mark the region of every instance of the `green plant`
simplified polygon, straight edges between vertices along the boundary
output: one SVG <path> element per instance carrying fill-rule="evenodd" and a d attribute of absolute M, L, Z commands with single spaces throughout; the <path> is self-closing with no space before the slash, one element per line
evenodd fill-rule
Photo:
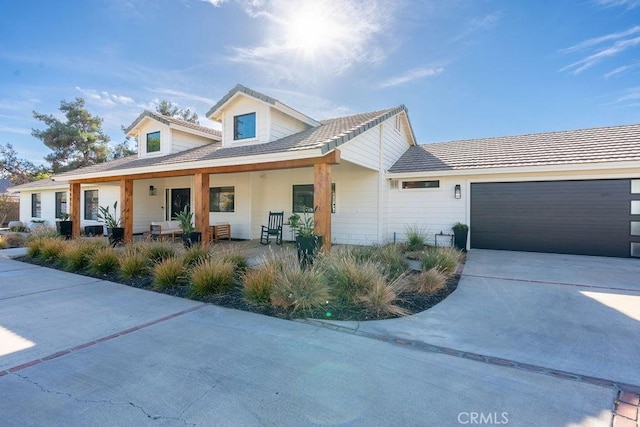
<path fill-rule="evenodd" d="M 3 236 L 0 236 L 0 249 L 5 249 L 9 248 L 9 244 L 8 243 Z"/>
<path fill-rule="evenodd" d="M 120 273 L 123 279 L 128 279 L 144 276 L 148 274 L 150 270 L 148 260 L 144 253 L 134 248 L 131 250 L 127 250 L 120 259 Z"/>
<path fill-rule="evenodd" d="M 113 205 L 114 211 L 112 215 L 109 206 L 105 207 L 100 206 L 98 211 L 97 218 L 100 221 L 104 223 L 107 228 L 116 228 L 120 227 L 120 218 L 116 217 L 118 201 L 115 201 Z"/>
<path fill-rule="evenodd" d="M 456 231 L 467 231 L 469 227 L 468 226 L 468 225 L 458 222 L 453 225 L 451 230 Z"/>
<path fill-rule="evenodd" d="M 43 238 L 42 243 L 38 256 L 39 259 L 47 262 L 56 260 L 64 248 L 64 241 L 57 238 Z"/>
<path fill-rule="evenodd" d="M 460 252 L 454 248 L 448 247 L 433 247 L 425 251 L 421 264 L 423 270 L 429 270 L 435 268 L 439 270 L 446 275 L 450 275 L 455 269 L 461 258 Z"/>
<path fill-rule="evenodd" d="M 119 255 L 112 247 L 105 247 L 96 251 L 89 257 L 88 268 L 90 272 L 97 275 L 108 274 L 116 271 L 119 267 Z"/>
<path fill-rule="evenodd" d="M 27 239 L 28 241 L 36 239 L 54 238 L 60 236 L 55 228 L 51 227 L 41 226 L 43 227 L 38 227 L 31 231 Z"/>
<path fill-rule="evenodd" d="M 146 254 L 148 258 L 151 263 L 158 263 L 168 259 L 176 256 L 176 249 L 171 245 L 167 243 L 159 242 L 151 242 L 151 243 L 140 245 L 140 249 Z"/>
<path fill-rule="evenodd" d="M 43 243 L 43 239 L 28 239 L 26 244 L 27 248 L 27 256 L 30 258 L 36 258 L 39 256 Z"/>
<path fill-rule="evenodd" d="M 445 288 L 446 284 L 447 276 L 437 268 L 432 268 L 428 270 L 424 270 L 417 274 L 411 276 L 408 281 L 408 290 L 420 293 L 431 294 L 438 292 L 440 290 Z"/>
<path fill-rule="evenodd" d="M 291 309 L 295 312 L 299 310 L 307 311 L 321 307 L 328 303 L 330 299 L 330 289 L 321 270 L 312 266 L 302 269 L 298 263 L 296 261 L 284 263 L 281 270 L 276 272 L 276 276 L 271 291 L 270 299 L 273 306 L 282 308 Z"/>
<path fill-rule="evenodd" d="M 425 227 L 415 224 L 407 227 L 406 226 L 407 248 L 410 251 L 415 251 L 423 249 L 426 245 L 427 241 L 427 230 Z"/>
<path fill-rule="evenodd" d="M 268 264 L 256 268 L 247 270 L 242 276 L 243 290 L 244 299 L 253 304 L 260 305 L 265 305 L 269 304 L 271 291 L 275 276 L 275 269 L 273 265 Z"/>
<path fill-rule="evenodd" d="M 295 232 L 296 236 L 305 237 L 310 237 L 314 235 L 314 228 L 315 224 L 314 219 L 314 210 L 308 207 L 304 206 L 302 208 L 302 216 L 294 212 L 288 219 L 289 227 Z"/>
<path fill-rule="evenodd" d="M 408 267 L 407 259 L 406 261 L 400 245 L 393 244 L 389 244 L 384 246 L 375 246 L 368 249 L 368 253 L 369 259 L 375 262 L 380 266 L 382 273 L 390 279 L 393 280 L 405 273 Z"/>
<path fill-rule="evenodd" d="M 404 277 L 400 276 L 390 283 L 383 279 L 378 280 L 367 292 L 359 297 L 359 301 L 363 303 L 371 312 L 378 316 L 404 316 L 410 313 L 409 311 L 397 305 L 398 294 L 404 290 Z"/>
<path fill-rule="evenodd" d="M 373 260 L 358 261 L 352 251 L 336 249 L 329 254 L 321 256 L 318 263 L 318 267 L 324 274 L 331 289 L 332 295 L 339 301 L 351 304 L 356 303 L 359 296 L 363 294 L 378 281 L 383 278 L 382 272 L 383 268 Z"/>
<path fill-rule="evenodd" d="M 231 262 L 234 266 L 234 271 L 237 275 L 247 270 L 247 258 L 246 251 L 242 248 L 237 245 L 227 247 L 223 247 L 221 251 L 215 253 L 214 256 L 218 257 L 223 261 Z"/>
<path fill-rule="evenodd" d="M 206 246 L 199 244 L 194 244 L 185 251 L 182 257 L 185 266 L 190 267 L 195 265 L 199 262 L 210 258 L 211 254 Z"/>
<path fill-rule="evenodd" d="M 181 228 L 184 234 L 190 233 L 194 231 L 195 229 L 193 225 L 193 214 L 190 210 L 187 204 L 182 211 L 176 215 L 173 219 L 179 221 Z"/>
<path fill-rule="evenodd" d="M 60 212 L 59 218 L 61 221 L 65 221 L 69 220 L 70 216 L 68 213 L 64 212 L 62 212 L 61 214 Z"/>
<path fill-rule="evenodd" d="M 98 250 L 106 247 L 106 243 L 100 240 L 94 241 L 80 240 L 82 241 L 76 241 L 68 242 L 61 254 L 59 256 L 59 263 L 64 270 L 72 272 L 80 271 L 88 266 L 90 257 Z"/>
<path fill-rule="evenodd" d="M 191 272 L 191 278 L 192 294 L 198 296 L 221 293 L 229 291 L 235 283 L 234 278 L 234 264 L 227 261 L 210 259 L 201 261 L 195 265 Z"/>
<path fill-rule="evenodd" d="M 12 232 L 25 232 L 29 231 L 27 227 L 22 225 L 20 226 L 13 226 L 8 229 Z"/>
<path fill-rule="evenodd" d="M 183 283 L 186 278 L 183 263 L 181 259 L 173 257 L 170 257 L 162 261 L 155 266 L 152 273 L 153 277 L 153 285 L 155 289 L 165 289 L 177 286 Z"/>

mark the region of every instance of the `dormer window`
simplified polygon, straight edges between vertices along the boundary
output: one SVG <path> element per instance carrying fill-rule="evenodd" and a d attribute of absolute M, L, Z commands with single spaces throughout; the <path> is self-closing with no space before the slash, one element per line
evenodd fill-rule
<path fill-rule="evenodd" d="M 147 144 L 146 142 L 147 153 L 158 152 L 159 152 L 161 147 L 160 138 L 160 131 L 156 131 L 158 132 L 148 133 L 147 136 Z"/>
<path fill-rule="evenodd" d="M 248 114 L 234 116 L 234 140 L 239 140 L 252 138 L 256 138 L 256 113 L 250 113 Z"/>

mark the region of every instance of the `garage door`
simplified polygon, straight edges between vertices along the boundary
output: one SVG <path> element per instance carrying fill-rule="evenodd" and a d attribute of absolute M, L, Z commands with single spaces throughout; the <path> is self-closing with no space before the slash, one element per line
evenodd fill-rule
<path fill-rule="evenodd" d="M 573 254 L 626 257 L 630 256 L 634 241 L 640 242 L 640 237 L 631 237 L 633 227 L 632 200 L 640 199 L 640 195 L 631 193 L 631 180 L 627 179 L 611 180 L 591 180 L 569 181 L 475 183 L 471 184 L 470 228 L 472 248 L 494 249 Z"/>

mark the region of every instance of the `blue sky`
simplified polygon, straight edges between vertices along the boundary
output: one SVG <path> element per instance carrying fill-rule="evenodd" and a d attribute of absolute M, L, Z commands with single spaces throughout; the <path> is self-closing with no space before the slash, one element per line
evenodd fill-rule
<path fill-rule="evenodd" d="M 143 0 L 41 1 L 3 1 L 0 5 L 0 144 L 13 143 L 21 156 L 39 163 L 49 150 L 30 134 L 32 128 L 44 128 L 32 117 L 32 111 L 58 115 L 60 101 L 83 97 L 89 110 L 104 119 L 104 128 L 115 144 L 124 140 L 120 125 L 128 126 L 144 109 L 152 109 L 161 98 L 198 111 L 203 125 L 216 127 L 203 118 L 208 109 L 238 82 L 269 95 L 317 119 L 368 111 L 406 104 L 419 143 L 614 125 L 640 122 L 640 0 L 537 0 L 533 1 L 451 0 Z"/>

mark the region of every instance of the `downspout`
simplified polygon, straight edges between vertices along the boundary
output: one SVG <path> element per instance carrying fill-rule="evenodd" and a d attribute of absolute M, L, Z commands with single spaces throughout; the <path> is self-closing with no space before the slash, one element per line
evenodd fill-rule
<path fill-rule="evenodd" d="M 377 241 L 378 244 L 383 244 L 384 211 L 384 199 L 383 195 L 385 182 L 383 159 L 384 123 L 381 123 L 379 130 L 378 164 L 378 208 Z"/>

